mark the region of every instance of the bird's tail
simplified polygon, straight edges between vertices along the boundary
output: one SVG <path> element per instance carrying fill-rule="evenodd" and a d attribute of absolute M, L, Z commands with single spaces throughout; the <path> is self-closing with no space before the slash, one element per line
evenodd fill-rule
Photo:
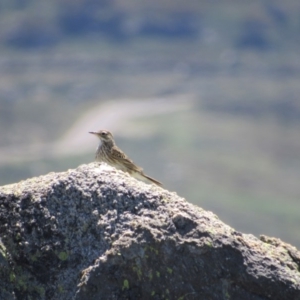
<path fill-rule="evenodd" d="M 163 186 L 161 185 L 163 184 L 158 181 L 144 174 L 143 175 L 146 179 L 152 183 L 153 183 L 159 186 Z"/>
<path fill-rule="evenodd" d="M 159 186 L 163 186 L 161 185 L 163 184 L 158 181 L 146 175 L 142 172 L 143 173 L 133 173 L 132 176 L 147 183 L 152 183 L 153 185 L 153 183 Z"/>

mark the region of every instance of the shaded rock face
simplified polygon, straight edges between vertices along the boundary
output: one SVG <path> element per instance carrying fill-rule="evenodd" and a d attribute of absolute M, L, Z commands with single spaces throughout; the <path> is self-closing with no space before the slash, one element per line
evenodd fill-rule
<path fill-rule="evenodd" d="M 300 299 L 300 256 L 298 251 L 293 247 L 273 238 L 264 237 L 260 240 L 251 235 L 241 234 L 223 223 L 213 214 L 191 204 L 176 195 L 156 186 L 142 183 L 104 164 L 92 163 L 64 173 L 51 173 L 47 175 L 0 188 L 0 299 L 72 299 L 79 300 L 108 299 L 257 299 Z"/>

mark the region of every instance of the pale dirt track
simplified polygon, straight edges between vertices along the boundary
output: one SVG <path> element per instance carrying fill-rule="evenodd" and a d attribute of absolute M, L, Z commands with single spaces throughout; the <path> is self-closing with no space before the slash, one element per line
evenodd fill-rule
<path fill-rule="evenodd" d="M 121 136 L 143 136 L 153 134 L 159 128 L 152 127 L 145 130 L 130 125 L 130 121 L 139 118 L 148 117 L 186 110 L 190 108 L 193 102 L 193 96 L 182 95 L 170 98 L 157 98 L 141 100 L 132 100 L 128 99 L 120 100 L 109 100 L 83 113 L 81 117 L 75 121 L 71 128 L 57 141 L 47 144 L 46 143 L 40 144 L 25 145 L 16 147 L 12 146 L 0 149 L 0 166 L 15 163 L 37 160 L 41 159 L 83 154 L 89 152 L 93 153 L 98 142 L 87 132 L 102 129 L 107 129 L 111 131 L 116 135 Z"/>

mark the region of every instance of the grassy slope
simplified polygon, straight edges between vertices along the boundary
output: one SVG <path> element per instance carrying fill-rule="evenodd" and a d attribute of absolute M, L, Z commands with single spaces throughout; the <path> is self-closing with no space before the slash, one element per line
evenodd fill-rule
<path fill-rule="evenodd" d="M 262 233 L 280 237 L 294 244 L 299 245 L 300 238 L 298 229 L 300 188 L 299 186 L 300 170 L 297 166 L 300 156 L 288 156 L 286 152 L 297 149 L 293 142 L 297 135 L 299 125 L 289 126 L 283 130 L 289 138 L 283 142 L 285 146 L 282 150 L 282 136 L 275 133 L 281 128 L 276 120 L 264 119 L 255 122 L 250 118 L 243 118 L 233 115 L 215 114 L 208 111 L 194 110 L 146 119 L 134 120 L 133 125 L 141 129 L 150 126 L 157 129 L 157 138 L 137 140 L 118 138 L 118 143 L 138 164 L 142 165 L 148 174 L 153 176 L 164 182 L 166 188 L 176 191 L 190 201 L 214 212 L 223 220 L 238 230 L 257 234 Z M 10 174 L 14 171 L 16 178 L 23 178 L 52 171 L 62 171 L 92 160 L 94 148 L 87 156 L 37 161 L 15 166 L 8 166 L 0 171 Z M 266 141 L 270 143 L 262 146 L 261 141 Z"/>
<path fill-rule="evenodd" d="M 119 140 L 122 146 L 149 174 L 163 181 L 168 189 L 175 190 L 189 200 L 215 212 L 222 219 L 238 230 L 277 236 L 300 247 L 299 221 L 300 217 L 299 201 L 300 161 L 299 119 L 297 114 L 299 89 L 299 47 L 297 10 L 296 1 L 287 1 L 284 8 L 290 17 L 284 27 L 277 27 L 258 1 L 251 4 L 230 1 L 215 7 L 207 3 L 201 8 L 205 34 L 201 38 L 193 40 L 171 40 L 137 37 L 124 44 L 111 43 L 99 38 L 72 39 L 66 36 L 61 43 L 51 48 L 32 51 L 22 51 L 1 46 L 0 90 L 1 102 L 0 119 L 1 131 L 0 146 L 12 149 L 54 140 L 62 135 L 89 106 L 111 98 L 131 97 L 139 99 L 152 96 L 185 93 L 196 95 L 197 102 L 191 111 L 134 121 L 137 126 L 151 126 L 157 130 L 157 139 L 141 140 Z M 9 161 L 0 167 L 0 185 L 51 171 L 61 171 L 90 161 L 92 154 L 86 156 L 29 161 L 19 164 Z M 267 51 L 238 50 L 233 44 L 241 33 L 241 20 L 254 17 L 267 23 L 267 36 L 274 48 Z M 10 18 L 6 10 L 2 25 L 14 24 L 17 19 Z M 34 17 L 34 0 L 30 10 Z M 14 10 L 15 15 L 27 12 Z M 157 164 L 152 163 L 157 158 Z"/>

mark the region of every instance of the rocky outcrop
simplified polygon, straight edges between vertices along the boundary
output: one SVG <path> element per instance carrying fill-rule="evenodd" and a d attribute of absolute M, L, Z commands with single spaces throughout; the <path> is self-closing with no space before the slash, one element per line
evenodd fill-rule
<path fill-rule="evenodd" d="M 257 300 L 268 299 L 277 300 L 300 299 L 300 254 L 295 248 L 274 238 L 263 237 L 259 240 L 252 235 L 240 233 L 221 222 L 217 216 L 189 203 L 175 194 L 153 185 L 147 185 L 134 179 L 127 175 L 104 164 L 91 163 L 63 173 L 53 173 L 0 188 L 0 299 L 73 299 L 77 300 L 110 299 L 229 299 Z"/>

